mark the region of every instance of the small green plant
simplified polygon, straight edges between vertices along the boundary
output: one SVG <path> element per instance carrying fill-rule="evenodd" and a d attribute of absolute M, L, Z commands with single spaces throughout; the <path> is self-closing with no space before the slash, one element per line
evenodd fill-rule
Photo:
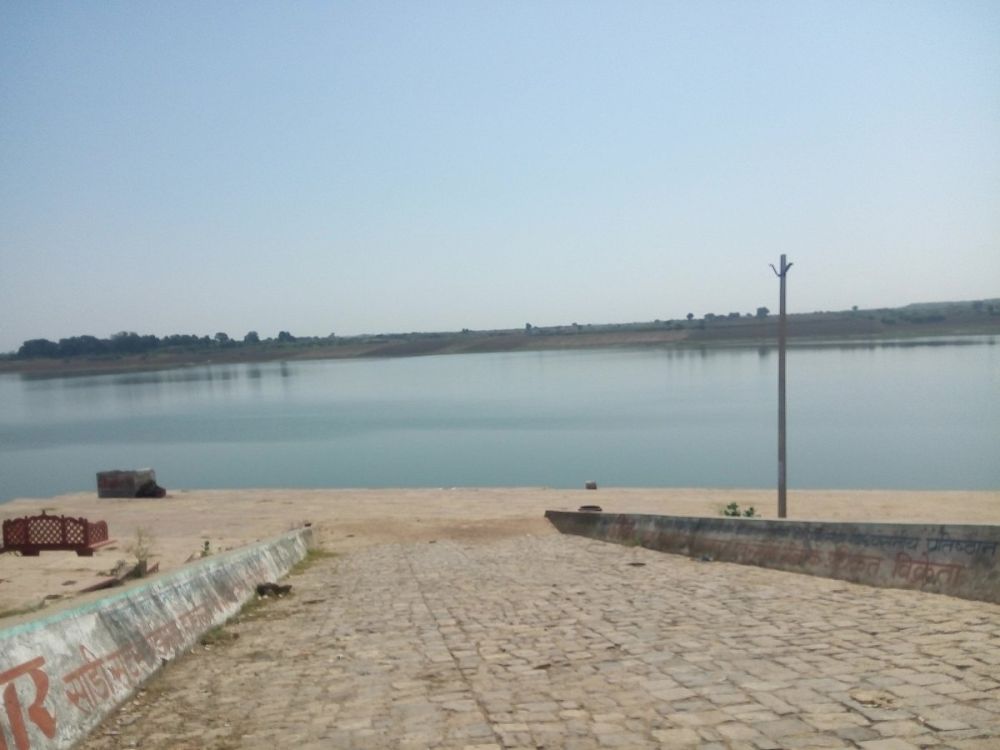
<path fill-rule="evenodd" d="M 721 515 L 729 517 L 746 517 L 748 518 L 759 517 L 754 507 L 750 506 L 745 509 L 741 509 L 737 502 L 731 502 L 721 510 Z"/>
<path fill-rule="evenodd" d="M 212 553 L 210 547 L 210 541 L 206 539 L 203 544 L 203 547 L 200 553 L 200 557 L 203 558 L 210 556 Z"/>
<path fill-rule="evenodd" d="M 148 567 L 148 559 L 153 553 L 153 547 L 155 543 L 155 536 L 148 528 L 140 526 L 136 528 L 135 534 L 133 540 L 125 548 L 127 553 L 136 558 L 136 564 L 134 572 L 134 577 L 144 577 Z"/>

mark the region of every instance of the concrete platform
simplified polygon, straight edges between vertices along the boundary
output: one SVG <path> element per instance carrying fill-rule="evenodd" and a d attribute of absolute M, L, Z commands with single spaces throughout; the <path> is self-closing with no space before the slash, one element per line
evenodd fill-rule
<path fill-rule="evenodd" d="M 742 563 L 872 585 L 911 589 L 996 603 L 1000 603 L 1000 526 L 946 524 L 810 522 L 748 518 L 690 518 L 662 515 L 551 511 L 544 515 L 560 532 L 710 560 Z"/>
<path fill-rule="evenodd" d="M 292 578 L 294 596 L 269 604 L 258 619 L 235 626 L 238 640 L 194 652 L 174 663 L 135 700 L 97 730 L 83 748 L 404 748 L 754 748 L 845 747 L 898 750 L 922 747 L 970 750 L 1000 747 L 1000 606 L 928 593 L 877 588 L 797 574 L 687 558 L 567 535 L 374 545 L 354 549 Z"/>

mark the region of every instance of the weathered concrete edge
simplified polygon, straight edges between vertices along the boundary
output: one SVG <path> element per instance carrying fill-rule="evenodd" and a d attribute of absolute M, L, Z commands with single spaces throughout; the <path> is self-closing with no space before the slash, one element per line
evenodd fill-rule
<path fill-rule="evenodd" d="M 0 747 L 33 748 L 71 748 L 168 661 L 189 650 L 203 633 L 232 617 L 253 594 L 257 583 L 278 580 L 305 556 L 312 541 L 312 529 L 300 529 L 270 540 L 198 561 L 148 582 L 90 603 L 0 631 L 0 691 L 4 699 L 0 712 Z"/>
<path fill-rule="evenodd" d="M 560 532 L 625 544 L 635 544 L 661 551 L 728 562 L 752 565 L 884 587 L 914 589 L 1000 604 L 1000 526 L 875 523 L 840 523 L 731 518 L 686 517 L 558 511 L 548 510 L 544 515 Z"/>

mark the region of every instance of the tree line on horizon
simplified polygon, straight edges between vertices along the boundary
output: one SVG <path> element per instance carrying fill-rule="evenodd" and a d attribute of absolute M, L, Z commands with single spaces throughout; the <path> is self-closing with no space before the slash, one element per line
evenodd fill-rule
<path fill-rule="evenodd" d="M 25 341 L 13 356 L 20 359 L 43 358 L 61 359 L 83 356 L 112 356 L 142 355 L 161 350 L 202 352 L 213 350 L 254 346 L 276 346 L 287 345 L 310 346 L 356 342 L 382 342 L 389 340 L 478 334 L 491 336 L 516 333 L 518 329 L 498 329 L 478 331 L 465 328 L 458 332 L 419 332 L 388 334 L 365 334 L 340 338 L 332 333 L 325 337 L 319 336 L 296 337 L 287 331 L 280 331 L 276 338 L 262 339 L 256 331 L 251 330 L 240 339 L 234 339 L 224 332 L 218 332 L 213 335 L 173 334 L 162 337 L 121 331 L 104 339 L 89 335 L 75 336 L 54 341 L 42 338 Z M 789 314 L 790 319 L 805 316 L 862 316 L 886 325 L 939 323 L 954 317 L 963 318 L 971 314 L 973 318 L 1000 317 L 1000 298 L 963 302 L 919 303 L 897 308 L 882 308 L 861 311 L 856 304 L 850 310 Z M 526 323 L 522 331 L 526 335 L 551 335 L 600 331 L 644 330 L 668 327 L 676 329 L 722 325 L 767 319 L 772 315 L 768 307 L 760 306 L 755 312 L 722 314 L 706 313 L 698 320 L 694 313 L 688 313 L 683 320 L 660 320 L 644 323 L 579 324 L 542 326 Z M 0 358 L 9 358 L 11 354 L 0 354 Z"/>
<path fill-rule="evenodd" d="M 122 331 L 105 338 L 86 335 L 63 338 L 56 342 L 43 338 L 24 341 L 15 354 L 20 358 L 64 358 L 80 356 L 125 355 L 145 354 L 166 349 L 204 350 L 262 344 L 276 341 L 281 343 L 294 342 L 299 339 L 287 331 L 280 331 L 276 339 L 261 339 L 257 331 L 249 331 L 241 340 L 230 338 L 225 332 L 218 332 L 214 336 L 187 334 L 171 334 L 161 338 L 151 334 L 141 335 L 134 332 Z"/>
<path fill-rule="evenodd" d="M 83 356 L 121 356 L 146 354 L 159 350 L 202 351 L 262 344 L 324 341 L 315 337 L 298 338 L 287 331 L 280 331 L 275 339 L 261 339 L 258 332 L 251 330 L 240 340 L 232 338 L 225 332 L 216 332 L 214 336 L 187 334 L 171 334 L 161 338 L 151 334 L 142 335 L 128 331 L 122 331 L 105 338 L 100 338 L 90 335 L 73 336 L 55 341 L 43 338 L 24 341 L 14 356 L 21 359 L 43 358 L 69 358 Z M 770 313 L 767 307 L 758 307 L 754 317 L 765 318 Z M 544 331 L 528 322 L 525 326 L 525 333 Z M 707 313 L 704 320 L 720 319 L 726 317 Z M 379 334 L 366 338 L 381 339 L 386 338 L 386 334 Z M 577 330 L 582 330 L 584 326 L 574 323 L 572 327 Z M 331 341 L 336 338 L 333 333 L 324 340 Z M 739 313 L 731 313 L 728 317 L 741 317 Z M 689 312 L 686 320 L 691 321 L 694 316 Z M 619 329 L 626 323 L 610 326 Z M 463 329 L 462 333 L 471 333 L 470 329 Z M 555 326 L 552 330 L 559 330 L 562 326 Z"/>

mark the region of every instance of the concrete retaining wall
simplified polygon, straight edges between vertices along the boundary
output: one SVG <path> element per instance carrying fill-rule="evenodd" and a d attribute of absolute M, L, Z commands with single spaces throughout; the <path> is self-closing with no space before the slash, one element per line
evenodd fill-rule
<path fill-rule="evenodd" d="M 915 589 L 1000 604 L 999 526 L 804 522 L 732 518 L 701 518 L 580 512 L 547 511 L 545 515 L 560 532 L 580 535 L 606 541 L 635 544 L 661 551 L 771 568 L 885 587 Z"/>
<path fill-rule="evenodd" d="M 71 747 L 165 663 L 189 649 L 205 631 L 234 615 L 254 592 L 257 583 L 277 580 L 305 555 L 312 536 L 310 529 L 302 529 L 263 543 L 202 560 L 142 585 L 100 600 L 0 632 L 0 750 L 30 750 Z"/>

